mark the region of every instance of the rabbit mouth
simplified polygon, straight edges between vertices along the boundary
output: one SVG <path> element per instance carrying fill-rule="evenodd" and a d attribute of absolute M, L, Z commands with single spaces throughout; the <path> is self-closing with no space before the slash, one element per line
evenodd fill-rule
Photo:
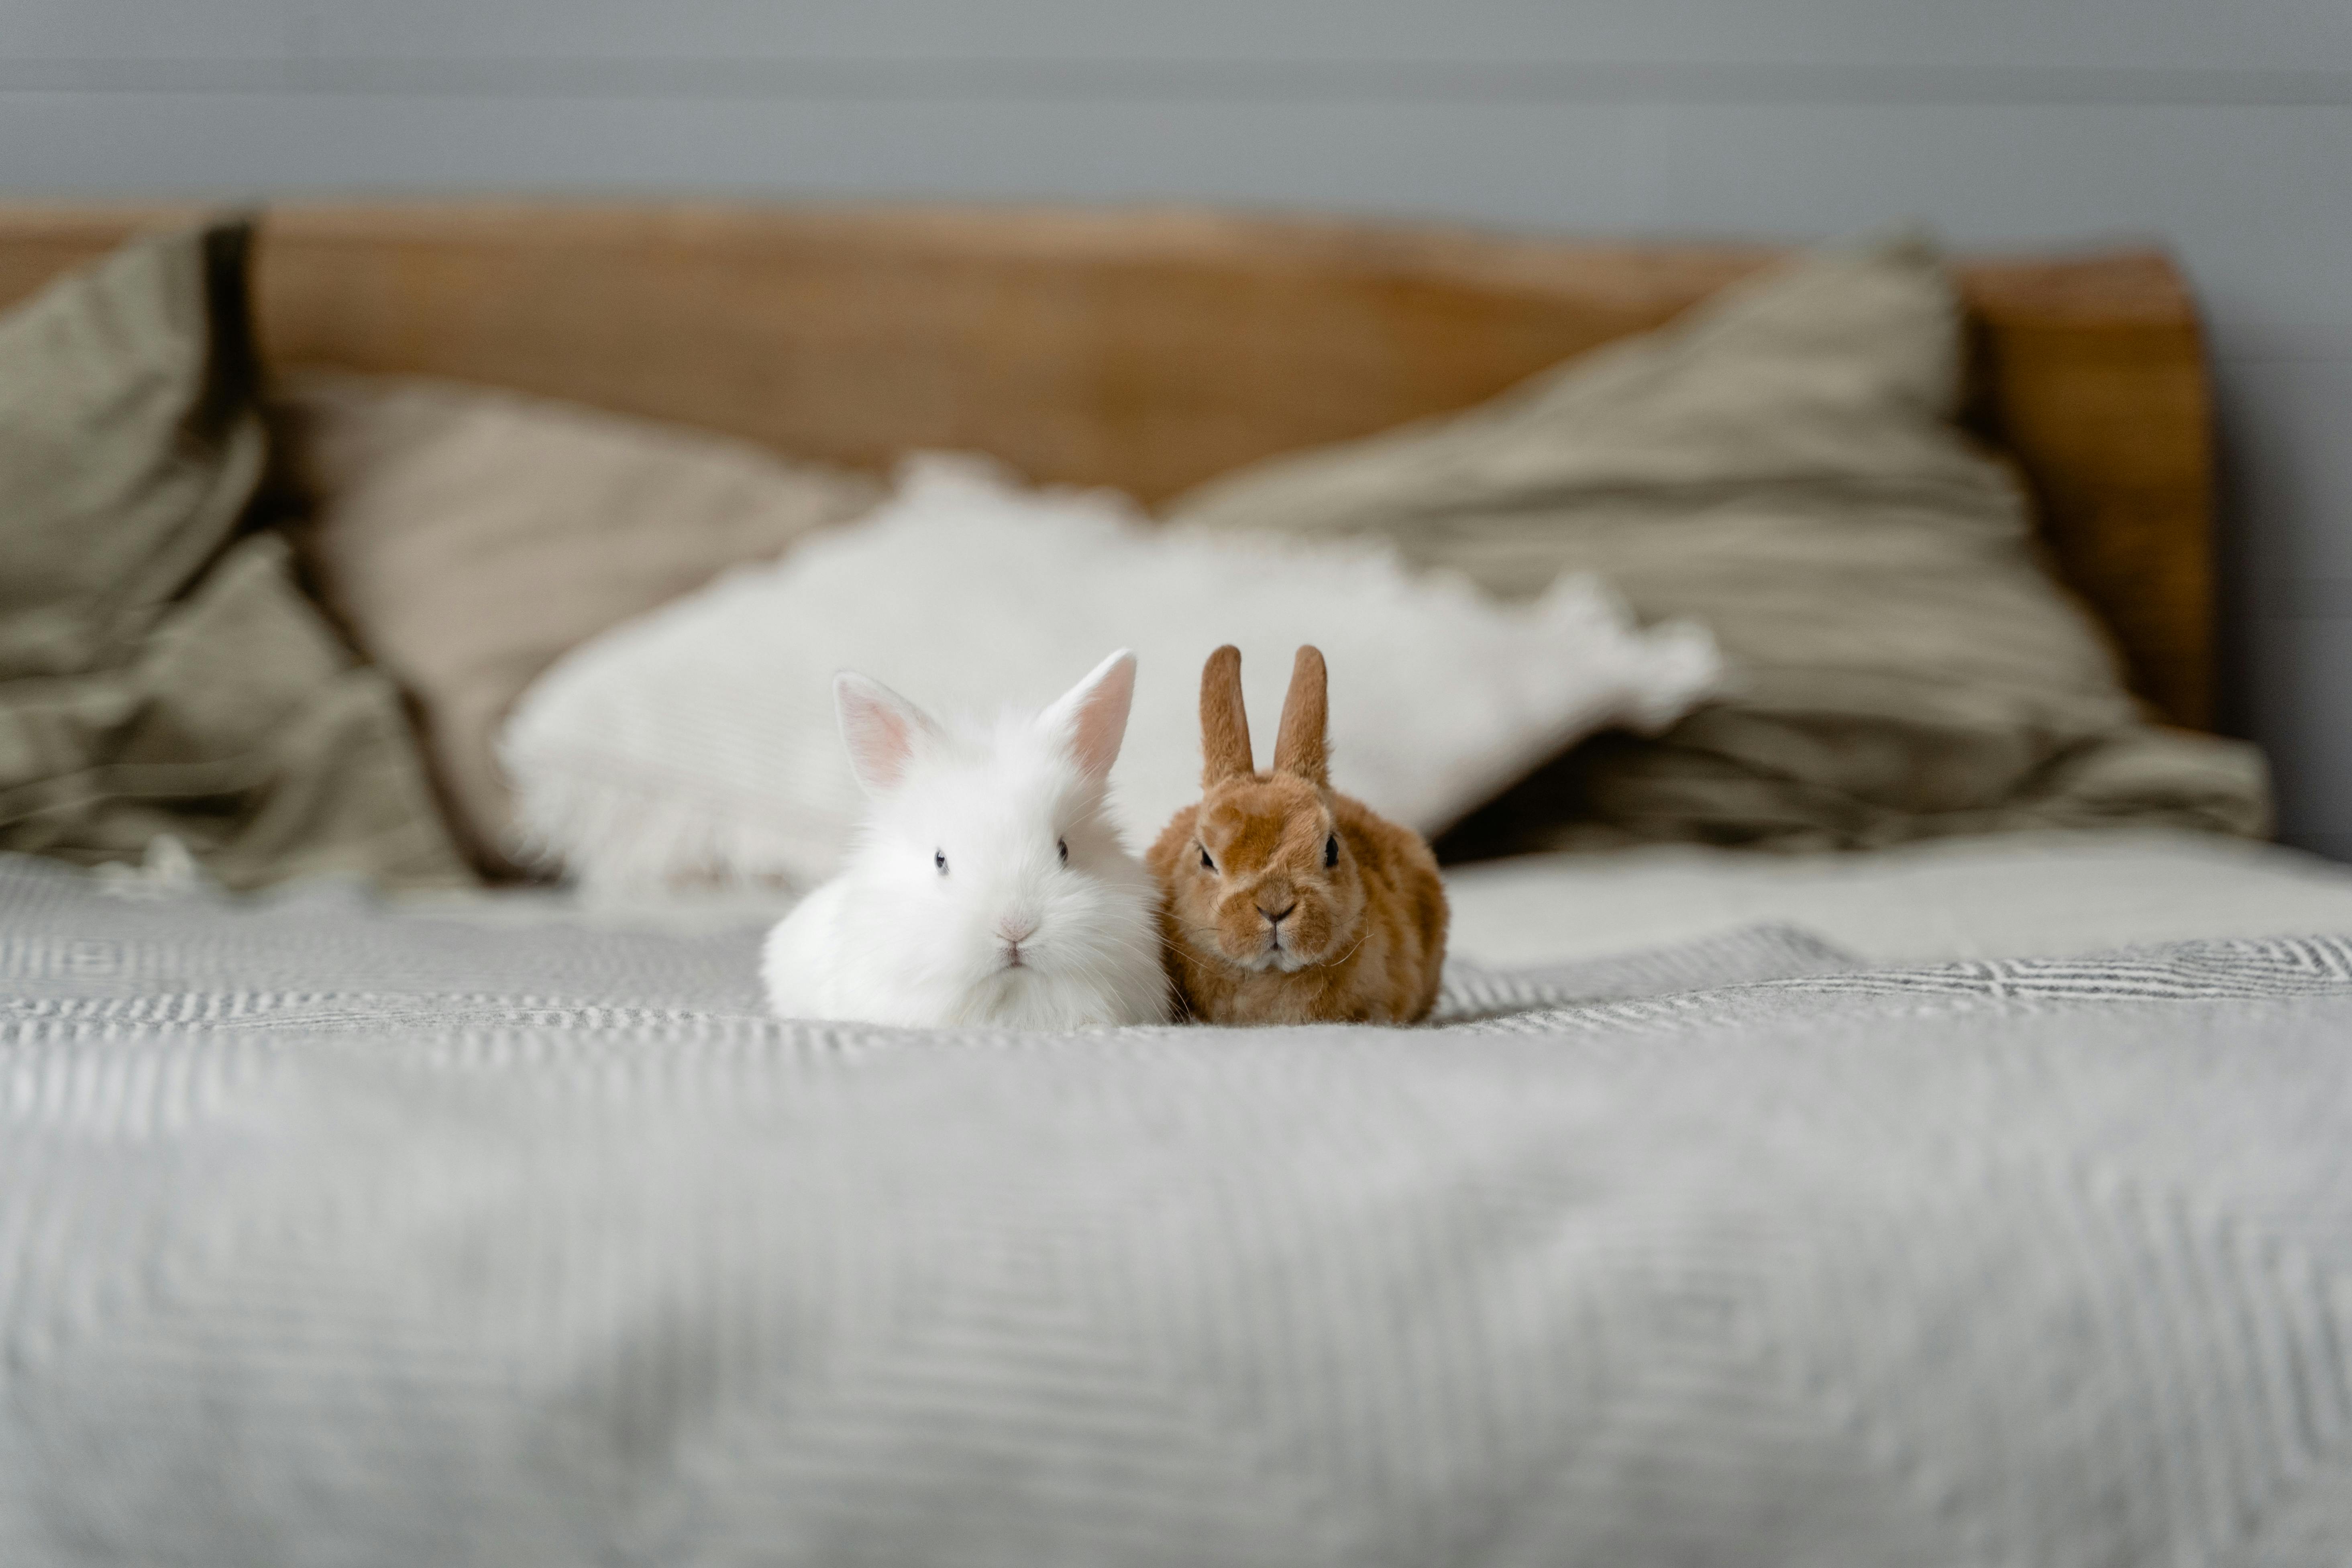
<path fill-rule="evenodd" d="M 1307 967 L 1312 961 L 1291 945 L 1286 944 L 1278 931 L 1270 934 L 1266 944 L 1255 952 L 1235 961 L 1238 967 L 1255 973 L 1276 972 L 1288 973 Z"/>

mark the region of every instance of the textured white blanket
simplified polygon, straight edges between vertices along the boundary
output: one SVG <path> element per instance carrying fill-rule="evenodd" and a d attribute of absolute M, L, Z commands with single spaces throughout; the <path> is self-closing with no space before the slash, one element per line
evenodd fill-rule
<path fill-rule="evenodd" d="M 1238 642 L 1264 762 L 1297 644 L 1317 643 L 1329 661 L 1335 783 L 1386 815 L 1433 834 L 1581 735 L 1613 723 L 1652 729 L 1678 718 L 1717 678 L 1717 653 L 1706 632 L 1683 624 L 1640 630 L 1596 579 L 1567 576 L 1532 604 L 1501 605 L 1450 574 L 1412 575 L 1378 547 L 1199 535 L 1150 528 L 1114 496 L 1016 490 L 970 459 L 916 462 L 895 500 L 865 521 L 804 544 L 772 565 L 747 569 L 574 651 L 527 691 L 506 731 L 504 752 L 522 821 L 580 880 L 622 896 L 676 883 L 775 880 L 804 888 L 830 874 L 863 805 L 836 735 L 830 680 L 844 667 L 876 677 L 935 711 L 1046 702 L 1117 647 L 1138 651 L 1140 678 L 1112 794 L 1115 816 L 1138 850 L 1199 791 L 1199 671 L 1215 646 Z"/>

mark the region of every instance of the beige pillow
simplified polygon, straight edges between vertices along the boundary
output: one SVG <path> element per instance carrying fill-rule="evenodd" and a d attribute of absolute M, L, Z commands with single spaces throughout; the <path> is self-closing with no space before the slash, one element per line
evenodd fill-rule
<path fill-rule="evenodd" d="M 1563 570 L 1599 573 L 1648 617 L 1689 617 L 1713 629 L 1731 667 L 1725 695 L 1654 742 L 1610 741 L 1532 781 L 1486 816 L 1487 849 L 1664 837 L 1819 848 L 2014 826 L 2164 822 L 2256 835 L 2269 824 L 2265 771 L 2253 748 L 2150 725 L 2119 680 L 2117 660 L 2097 624 L 2042 568 L 2021 484 L 1952 424 L 1962 373 L 1960 301 L 1933 251 L 1908 240 L 1818 255 L 1731 289 L 1664 330 L 1601 349 L 1466 414 L 1253 467 L 1177 500 L 1171 520 L 1205 528 L 1386 536 L 1419 564 L 1458 568 L 1503 596 L 1534 595 Z"/>
<path fill-rule="evenodd" d="M 862 476 L 786 460 L 722 438 L 488 389 L 419 380 L 310 373 L 289 378 L 279 392 L 292 469 L 311 499 L 311 515 L 295 532 L 317 588 L 362 648 L 396 678 L 418 706 L 438 782 L 477 861 L 493 875 L 517 870 L 509 787 L 493 757 L 493 738 L 514 698 L 557 658 L 589 637 L 700 586 L 729 565 L 773 557 L 808 531 L 856 516 L 880 498 L 880 484 Z"/>

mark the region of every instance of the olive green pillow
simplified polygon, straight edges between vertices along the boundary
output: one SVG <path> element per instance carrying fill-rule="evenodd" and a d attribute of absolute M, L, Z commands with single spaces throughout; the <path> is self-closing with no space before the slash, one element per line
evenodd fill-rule
<path fill-rule="evenodd" d="M 1654 741 L 1611 736 L 1538 776 L 1467 826 L 1457 853 L 1674 838 L 1808 849 L 2012 828 L 2160 824 L 2260 835 L 2270 822 L 2266 773 L 2254 748 L 2155 724 L 2126 689 L 2103 628 L 2044 569 L 2025 491 L 2008 466 L 1954 425 L 1963 371 L 1962 306 L 1939 258 L 1923 243 L 1901 238 L 1817 254 L 1731 289 L 1668 326 L 1573 360 L 1477 409 L 1357 442 L 1269 460 L 1177 500 L 1171 521 L 1201 528 L 1383 536 L 1417 564 L 1461 572 L 1502 596 L 1536 595 L 1559 572 L 1595 572 L 1644 616 L 1696 620 L 1715 633 L 1729 667 L 1723 694 Z"/>
<path fill-rule="evenodd" d="M 445 883 L 467 878 L 433 805 L 394 688 L 354 658 L 294 584 L 283 540 L 240 531 L 268 456 L 247 303 L 248 226 L 230 223 L 140 239 L 0 315 L 0 847 L 93 863 L 139 858 L 160 835 L 175 838 L 224 883 L 245 888 L 310 872 L 352 872 L 400 883 Z"/>

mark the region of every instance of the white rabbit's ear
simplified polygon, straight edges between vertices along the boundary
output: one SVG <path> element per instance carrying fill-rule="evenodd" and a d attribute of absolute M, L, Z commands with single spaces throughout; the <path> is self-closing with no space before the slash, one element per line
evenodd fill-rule
<path fill-rule="evenodd" d="M 1132 651 L 1121 650 L 1112 655 L 1040 716 L 1039 729 L 1066 749 L 1084 777 L 1096 781 L 1106 779 L 1119 752 L 1131 706 L 1137 662 Z"/>
<path fill-rule="evenodd" d="M 839 724 L 857 781 L 869 795 L 880 795 L 893 788 L 903 775 L 919 738 L 938 733 L 937 725 L 914 704 L 876 680 L 844 670 L 835 676 L 835 693 Z"/>

